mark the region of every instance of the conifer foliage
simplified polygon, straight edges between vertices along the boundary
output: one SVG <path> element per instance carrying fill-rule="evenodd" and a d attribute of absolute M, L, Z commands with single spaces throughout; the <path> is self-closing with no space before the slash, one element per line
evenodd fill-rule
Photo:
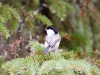
<path fill-rule="evenodd" d="M 10 30 L 12 32 L 16 32 L 18 28 L 19 23 L 18 25 L 19 16 L 18 12 L 13 8 L 8 5 L 6 5 L 0 4 L 0 31 L 1 31 L 3 36 L 6 37 L 6 40 L 9 36 L 10 38 L 10 32 L 9 34 Z M 9 27 L 9 31 L 8 29 Z"/>
<path fill-rule="evenodd" d="M 11 61 L 7 62 L 2 65 L 2 67 L 6 74 L 9 73 L 7 74 L 14 75 L 20 75 L 18 74 L 23 75 L 45 75 L 43 74 L 48 75 L 52 75 L 50 74 L 57 75 L 100 75 L 100 69 L 98 68 L 94 65 L 90 63 L 85 60 L 81 59 L 76 59 L 70 58 L 68 59 L 64 58 L 64 57 L 61 52 L 60 54 L 58 53 L 53 53 L 47 54 L 45 55 L 40 52 L 39 54 L 39 51 L 43 51 L 43 48 L 40 46 L 41 45 L 35 42 L 31 42 L 31 44 L 30 42 L 31 46 L 32 47 L 35 49 L 35 54 L 32 56 L 27 56 L 29 57 L 15 59 Z M 32 45 L 32 44 L 34 44 L 36 45 Z M 65 55 L 67 55 L 66 53 Z"/>

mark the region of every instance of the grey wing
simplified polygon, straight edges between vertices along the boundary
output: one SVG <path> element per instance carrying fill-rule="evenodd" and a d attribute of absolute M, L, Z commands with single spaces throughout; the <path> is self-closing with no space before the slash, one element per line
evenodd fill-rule
<path fill-rule="evenodd" d="M 51 42 L 51 46 L 55 46 L 56 43 L 61 41 L 61 40 L 60 36 L 59 38 L 54 38 Z"/>
<path fill-rule="evenodd" d="M 59 35 L 55 35 L 55 36 L 50 38 L 46 38 L 46 42 L 51 46 L 54 46 L 57 42 L 61 41 L 61 37 Z"/>

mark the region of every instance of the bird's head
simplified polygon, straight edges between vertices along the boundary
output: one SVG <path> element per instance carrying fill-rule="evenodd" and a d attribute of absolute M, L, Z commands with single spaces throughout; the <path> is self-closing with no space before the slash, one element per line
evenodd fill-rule
<path fill-rule="evenodd" d="M 52 26 L 50 26 L 45 29 L 47 33 L 47 35 L 51 35 L 58 34 L 58 30 Z"/>

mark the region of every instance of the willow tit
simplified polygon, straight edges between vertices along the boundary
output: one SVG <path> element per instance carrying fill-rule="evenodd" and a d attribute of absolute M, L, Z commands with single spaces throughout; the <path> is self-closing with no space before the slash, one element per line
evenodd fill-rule
<path fill-rule="evenodd" d="M 47 33 L 47 35 L 45 39 L 45 48 L 46 48 L 43 53 L 46 54 L 49 52 L 58 50 L 59 45 L 61 40 L 61 38 L 59 34 L 57 29 L 56 29 L 52 26 L 50 26 L 45 29 Z"/>

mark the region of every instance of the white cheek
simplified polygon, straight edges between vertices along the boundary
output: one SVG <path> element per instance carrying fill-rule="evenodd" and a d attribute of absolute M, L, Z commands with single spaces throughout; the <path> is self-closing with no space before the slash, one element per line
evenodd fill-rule
<path fill-rule="evenodd" d="M 53 35 L 55 33 L 51 30 L 47 30 L 47 34 L 49 35 Z"/>

